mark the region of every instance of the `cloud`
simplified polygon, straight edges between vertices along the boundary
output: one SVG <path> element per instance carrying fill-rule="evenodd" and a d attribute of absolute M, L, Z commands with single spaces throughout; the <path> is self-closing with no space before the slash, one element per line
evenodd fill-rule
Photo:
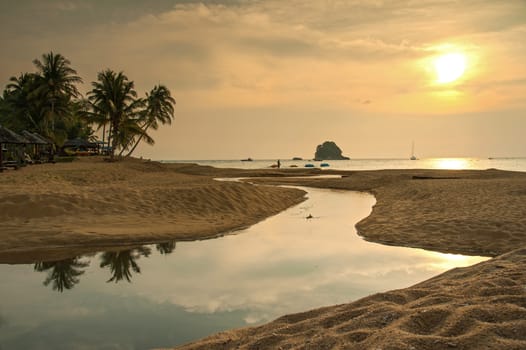
<path fill-rule="evenodd" d="M 160 82 L 165 83 L 187 103 L 202 109 L 239 108 L 270 106 L 289 108 L 325 105 L 351 111 L 362 108 L 389 113 L 394 103 L 402 111 L 415 111 L 413 100 L 423 101 L 437 98 L 428 92 L 441 88 L 432 85 L 433 73 L 430 69 L 430 59 L 448 43 L 466 50 L 472 58 L 468 72 L 469 80 L 457 88 L 471 95 L 469 109 L 485 108 L 484 101 L 477 101 L 477 93 L 510 80 L 513 75 L 519 80 L 524 79 L 524 70 L 520 66 L 526 56 L 526 49 L 521 39 L 524 35 L 525 2 L 453 1 L 298 1 L 187 1 L 174 3 L 167 0 L 148 2 L 112 2 L 87 7 L 83 1 L 52 1 L 45 6 L 38 2 L 6 8 L 7 13 L 26 14 L 19 19 L 24 29 L 18 34 L 12 19 L 4 13 L 6 55 L 2 59 L 6 74 L 0 77 L 4 81 L 19 71 L 31 69 L 31 60 L 50 50 L 63 53 L 76 66 L 86 82 L 95 80 L 96 72 L 106 68 L 125 71 L 141 92 Z M 507 101 L 518 100 L 524 85 L 520 82 L 507 90 Z M 375 104 L 353 103 L 357 101 L 375 100 Z"/>

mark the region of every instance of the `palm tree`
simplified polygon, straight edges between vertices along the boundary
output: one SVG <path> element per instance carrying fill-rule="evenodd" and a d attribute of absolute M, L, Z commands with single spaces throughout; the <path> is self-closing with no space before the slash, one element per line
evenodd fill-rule
<path fill-rule="evenodd" d="M 16 77 L 11 77 L 10 82 L 6 87 L 3 94 L 3 102 L 2 113 L 5 120 L 4 124 L 9 127 L 18 130 L 26 129 L 42 133 L 43 131 L 41 100 L 32 98 L 37 87 L 37 75 L 32 73 L 23 73 Z"/>
<path fill-rule="evenodd" d="M 157 85 L 150 92 L 146 94 L 146 108 L 143 113 L 142 117 L 143 121 L 142 128 L 143 132 L 135 142 L 135 143 L 127 155 L 127 156 L 131 156 L 137 146 L 143 138 L 146 138 L 147 143 L 154 144 L 147 138 L 149 137 L 146 133 L 150 127 L 155 130 L 159 128 L 159 123 L 163 124 L 168 124 L 170 125 L 174 117 L 174 106 L 176 103 L 175 99 L 171 96 L 170 90 L 165 85 Z"/>
<path fill-rule="evenodd" d="M 94 122 L 99 124 L 99 128 L 109 122 L 110 128 L 110 136 L 107 138 L 109 143 L 111 138 L 111 151 L 110 155 L 112 160 L 114 159 L 115 151 L 118 146 L 123 146 L 125 141 L 129 136 L 125 134 L 131 129 L 126 125 L 138 121 L 139 114 L 139 110 L 143 105 L 143 100 L 137 98 L 137 94 L 134 88 L 134 82 L 129 80 L 122 72 L 117 73 L 108 69 L 98 74 L 98 81 L 92 83 L 93 89 L 88 94 L 88 98 L 92 112 L 90 114 Z"/>
<path fill-rule="evenodd" d="M 116 283 L 124 279 L 131 283 L 132 272 L 139 273 L 141 272 L 136 260 L 143 256 L 147 257 L 151 254 L 151 250 L 147 247 L 141 247 L 132 249 L 119 251 L 106 252 L 101 255 L 101 259 L 100 268 L 109 267 L 112 275 L 108 282 L 114 281 Z"/>
<path fill-rule="evenodd" d="M 130 146 L 137 137 L 144 139 L 147 144 L 154 145 L 154 140 L 145 132 L 141 126 L 141 120 L 140 116 L 138 119 L 126 119 L 121 126 L 121 131 L 119 134 L 119 138 L 118 143 L 122 148 L 119 154 L 119 158 L 125 152 L 123 151 L 129 150 Z"/>
<path fill-rule="evenodd" d="M 97 138 L 94 134 L 95 130 L 93 130 L 90 124 L 89 116 L 88 115 L 89 105 L 88 100 L 82 99 L 72 102 L 71 107 L 72 123 L 68 124 L 66 130 L 68 139 L 73 139 L 78 138 L 93 142 L 97 142 Z"/>
<path fill-rule="evenodd" d="M 160 254 L 167 255 L 172 253 L 176 248 L 176 242 L 175 240 L 173 241 L 169 241 L 157 244 L 156 243 L 156 248 L 159 252 Z"/>
<path fill-rule="evenodd" d="M 52 289 L 62 293 L 64 289 L 71 289 L 80 282 L 79 278 L 85 271 L 81 270 L 89 265 L 89 262 L 81 261 L 79 257 L 71 258 L 58 261 L 44 262 L 39 262 L 34 265 L 34 270 L 41 272 L 49 270 L 48 275 L 43 283 L 46 286 L 52 282 Z"/>
<path fill-rule="evenodd" d="M 70 67 L 71 62 L 60 54 L 49 53 L 42 55 L 42 60 L 35 59 L 33 62 L 38 70 L 38 87 L 35 92 L 37 96 L 41 97 L 45 102 L 47 109 L 46 130 L 51 122 L 51 134 L 48 129 L 46 133 L 51 137 L 55 130 L 55 119 L 60 118 L 64 118 L 69 115 L 69 103 L 72 98 L 78 98 L 80 94 L 75 84 L 82 83 L 82 79 L 78 76 L 76 71 Z"/>

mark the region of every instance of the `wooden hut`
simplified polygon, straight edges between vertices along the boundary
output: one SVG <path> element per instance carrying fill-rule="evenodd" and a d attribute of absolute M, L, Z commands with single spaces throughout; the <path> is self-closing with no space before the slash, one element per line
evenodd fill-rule
<path fill-rule="evenodd" d="M 25 130 L 21 132 L 21 135 L 27 139 L 31 143 L 27 145 L 30 157 L 36 162 L 39 163 L 47 161 L 52 161 L 53 149 L 53 142 L 38 134 L 39 133 L 33 133 Z"/>
<path fill-rule="evenodd" d="M 16 169 L 24 164 L 24 149 L 25 145 L 31 142 L 22 136 L 15 133 L 9 129 L 0 125 L 0 171 L 4 170 L 7 167 L 13 167 Z"/>
<path fill-rule="evenodd" d="M 99 154 L 99 146 L 96 142 L 92 142 L 79 138 L 71 139 L 66 141 L 62 147 L 62 153 L 68 155 L 84 156 L 95 155 Z"/>

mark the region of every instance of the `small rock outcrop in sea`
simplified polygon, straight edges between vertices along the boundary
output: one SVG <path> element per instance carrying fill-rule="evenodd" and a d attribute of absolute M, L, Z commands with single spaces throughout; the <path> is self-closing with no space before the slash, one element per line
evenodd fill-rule
<path fill-rule="evenodd" d="M 327 141 L 322 144 L 317 146 L 315 154 L 315 160 L 347 160 L 351 158 L 342 155 L 342 150 L 332 141 Z"/>

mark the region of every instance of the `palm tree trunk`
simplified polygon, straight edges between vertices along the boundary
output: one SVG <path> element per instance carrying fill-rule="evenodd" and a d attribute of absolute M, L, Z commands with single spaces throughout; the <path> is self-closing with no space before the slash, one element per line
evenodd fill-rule
<path fill-rule="evenodd" d="M 119 129 L 118 131 L 118 126 L 116 122 L 113 122 L 112 125 L 112 145 L 110 155 L 110 159 L 113 161 L 115 157 L 115 150 L 117 145 L 118 139 L 119 138 L 114 136 L 114 135 L 118 135 Z"/>
<path fill-rule="evenodd" d="M 124 145 L 118 155 L 118 157 L 121 157 L 124 152 L 133 141 L 133 138 L 127 142 L 126 145 Z"/>
<path fill-rule="evenodd" d="M 131 155 L 134 151 L 142 139 L 144 135 L 148 129 L 151 125 L 151 123 L 149 123 L 145 128 L 143 131 L 144 131 L 144 134 L 141 134 L 137 141 L 130 151 L 126 156 L 126 157 L 130 157 Z"/>
<path fill-rule="evenodd" d="M 104 122 L 103 126 L 102 137 L 102 144 L 104 148 L 105 145 L 105 137 L 106 129 L 106 125 Z"/>
<path fill-rule="evenodd" d="M 54 101 L 52 98 L 51 103 L 51 117 L 52 131 L 54 135 L 55 128 L 54 113 Z"/>
<path fill-rule="evenodd" d="M 108 147 L 107 151 L 110 152 L 110 147 L 114 147 L 112 145 L 113 127 L 113 124 L 110 122 L 109 126 L 108 137 L 107 141 Z"/>
<path fill-rule="evenodd" d="M 2 144 L 0 141 L 0 172 L 4 171 L 3 170 L 3 151 Z"/>

